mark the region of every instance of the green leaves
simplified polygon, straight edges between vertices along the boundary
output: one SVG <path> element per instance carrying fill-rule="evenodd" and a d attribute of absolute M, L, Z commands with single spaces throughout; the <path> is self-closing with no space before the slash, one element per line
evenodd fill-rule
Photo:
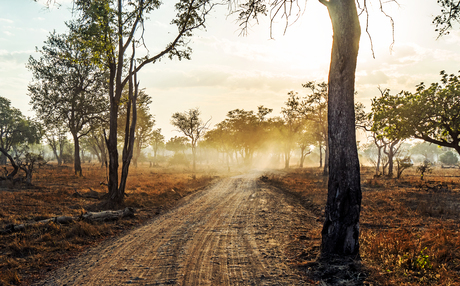
<path fill-rule="evenodd" d="M 435 31 L 439 33 L 438 37 L 443 35 L 448 34 L 454 23 L 460 21 L 460 1 L 456 0 L 437 0 L 437 3 L 442 7 L 441 14 L 435 17 L 432 23 L 436 25 Z"/>
<path fill-rule="evenodd" d="M 103 113 L 107 110 L 107 100 L 104 95 L 107 89 L 106 73 L 96 65 L 92 64 L 91 51 L 81 42 L 76 40 L 72 33 L 66 34 L 51 33 L 40 51 L 41 56 L 38 60 L 30 56 L 27 68 L 33 72 L 33 79 L 28 88 L 32 106 L 43 123 L 48 126 L 56 123 L 65 124 L 69 132 L 79 133 L 97 118 L 101 119 Z"/>
<path fill-rule="evenodd" d="M 372 99 L 372 114 L 373 124 L 372 131 L 376 132 L 388 138 L 393 139 L 417 138 L 442 146 L 454 148 L 460 153 L 460 77 L 453 74 L 448 74 L 443 71 L 441 73 L 441 81 L 438 83 L 433 83 L 428 87 L 423 83 L 416 86 L 416 92 L 413 94 L 406 91 L 402 91 L 396 95 L 391 95 L 388 90 L 383 91 L 381 97 Z"/>
<path fill-rule="evenodd" d="M 38 143 L 41 137 L 41 128 L 37 123 L 23 116 L 19 109 L 12 107 L 9 100 L 0 96 L 0 147 L 8 151 L 12 147 L 23 143 L 30 144 Z"/>

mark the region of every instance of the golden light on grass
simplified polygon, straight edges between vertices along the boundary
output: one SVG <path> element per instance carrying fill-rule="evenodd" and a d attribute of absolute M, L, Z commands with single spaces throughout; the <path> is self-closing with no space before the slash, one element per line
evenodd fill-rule
<path fill-rule="evenodd" d="M 26 285 L 49 270 L 58 267 L 62 262 L 86 248 L 125 229 L 131 228 L 165 211 L 172 206 L 182 197 L 210 183 L 214 177 L 204 173 L 198 173 L 194 180 L 189 172 L 178 171 L 171 169 L 150 168 L 142 165 L 138 168 L 132 168 L 127 186 L 127 197 L 124 205 L 137 208 L 136 217 L 115 221 L 99 223 L 95 222 L 76 221 L 66 225 L 49 222 L 43 225 L 28 228 L 23 232 L 1 234 L 0 253 L 0 285 Z M 5 229 L 8 225 L 26 223 L 64 215 L 69 216 L 78 216 L 87 211 L 98 211 L 107 187 L 100 184 L 105 181 L 105 170 L 95 165 L 83 164 L 83 177 L 74 176 L 71 166 L 56 167 L 51 165 L 38 170 L 33 182 L 36 188 L 30 189 L 1 189 L 0 194 L 0 199 L 2 206 L 0 210 L 0 231 Z M 97 192 L 99 199 L 83 196 L 92 192 Z"/>
<path fill-rule="evenodd" d="M 457 169 L 449 170 L 438 169 L 421 181 L 419 175 L 413 170 L 408 170 L 401 179 L 374 178 L 373 169 L 364 167 L 362 171 L 362 180 L 363 196 L 361 218 L 361 255 L 367 276 L 366 282 L 375 285 L 456 285 L 460 279 L 460 216 L 458 211 L 460 207 L 460 177 Z M 293 234 L 294 240 L 299 236 L 309 236 L 313 239 L 302 240 L 303 251 L 291 254 L 297 257 L 296 263 L 301 267 L 309 263 L 319 255 L 321 241 L 320 237 L 327 191 L 326 179 L 320 176 L 321 171 L 317 167 L 269 176 L 269 182 L 298 196 L 303 200 L 303 204 L 319 218 L 316 224 L 311 224 L 308 234 Z"/>

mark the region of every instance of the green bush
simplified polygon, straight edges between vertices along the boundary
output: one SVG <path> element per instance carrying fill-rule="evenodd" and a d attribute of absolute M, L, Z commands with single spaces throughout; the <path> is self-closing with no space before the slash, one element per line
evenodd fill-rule
<path fill-rule="evenodd" d="M 458 163 L 458 157 L 451 151 L 447 151 L 439 157 L 440 161 L 444 164 L 449 165 L 454 165 Z"/>
<path fill-rule="evenodd" d="M 180 165 L 189 166 L 190 165 L 190 161 L 188 159 L 185 154 L 177 152 L 177 153 L 172 156 L 169 160 L 168 163 L 172 166 L 176 165 Z"/>

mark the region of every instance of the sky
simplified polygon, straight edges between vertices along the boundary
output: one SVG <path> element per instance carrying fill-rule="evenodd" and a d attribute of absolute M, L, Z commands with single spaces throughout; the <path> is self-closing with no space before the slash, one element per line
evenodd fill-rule
<path fill-rule="evenodd" d="M 189 45 L 193 50 L 192 59 L 179 61 L 166 59 L 143 68 L 139 74 L 140 85 L 152 98 L 150 109 L 156 120 L 156 128 L 160 128 L 167 139 L 180 134 L 170 123 L 172 114 L 194 108 L 200 108 L 204 122 L 210 119 L 211 126 L 224 120 L 228 111 L 235 109 L 256 110 L 260 104 L 273 109 L 273 115 L 279 115 L 290 91 L 297 91 L 300 96 L 308 94 L 301 84 L 310 81 L 327 81 L 332 41 L 332 30 L 327 9 L 315 0 L 308 0 L 298 20 L 291 24 L 284 34 L 284 19 L 278 19 L 274 24 L 271 38 L 268 18 L 259 19 L 259 23 L 252 22 L 247 36 L 242 36 L 234 15 L 229 15 L 228 6 L 218 7 L 208 18 L 206 29 L 195 32 Z M 364 14 L 360 16 L 362 31 L 356 76 L 356 101 L 360 101 L 370 110 L 371 99 L 380 95 L 378 88 L 387 88 L 396 93 L 402 90 L 415 91 L 415 86 L 421 82 L 430 83 L 439 81 L 441 69 L 453 74 L 460 70 L 460 29 L 454 29 L 449 35 L 438 38 L 431 20 L 441 11 L 435 0 L 398 0 L 399 5 L 387 2 L 383 8 L 394 20 L 394 45 L 392 34 L 393 30 L 389 19 L 379 11 L 378 0 L 371 0 L 369 6 L 368 36 L 366 32 L 366 18 Z M 71 0 L 58 0 L 62 6 L 45 9 L 42 3 L 29 0 L 0 0 L 0 95 L 11 100 L 13 106 L 19 108 L 25 115 L 33 117 L 35 113 L 30 109 L 27 87 L 33 77 L 26 67 L 29 56 L 39 57 L 35 47 L 40 48 L 50 32 L 66 33 L 65 21 L 71 20 Z M 152 15 L 146 26 L 146 43 L 151 53 L 162 49 L 169 42 L 174 31 L 169 24 L 173 11 L 167 7 Z"/>

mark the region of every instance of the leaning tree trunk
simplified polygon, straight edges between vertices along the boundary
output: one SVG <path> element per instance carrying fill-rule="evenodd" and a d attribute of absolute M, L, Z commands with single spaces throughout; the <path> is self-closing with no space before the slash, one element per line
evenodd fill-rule
<path fill-rule="evenodd" d="M 322 237 L 321 254 L 324 259 L 337 255 L 342 257 L 349 256 L 359 259 L 359 221 L 361 202 L 360 172 L 356 141 L 354 107 L 354 89 L 355 75 L 360 35 L 360 27 L 356 7 L 355 0 L 319 0 L 327 6 L 332 23 L 333 31 L 333 40 L 331 60 L 329 75 L 328 114 L 329 168 L 328 197 L 325 212 L 325 220 L 322 231 Z"/>
<path fill-rule="evenodd" d="M 119 99 L 121 96 L 122 87 L 121 78 L 121 74 L 117 73 L 117 63 L 111 63 L 110 68 L 110 72 L 109 93 L 110 101 L 109 136 L 106 140 L 107 149 L 109 160 L 109 166 L 108 189 L 109 197 L 108 199 L 109 205 L 115 205 L 119 204 L 123 201 L 124 195 L 118 191 L 118 169 L 119 165 L 118 161 L 117 138 L 117 124 L 119 104 Z M 120 69 L 123 65 L 119 63 L 118 65 Z"/>
<path fill-rule="evenodd" d="M 129 80 L 129 98 L 127 108 L 127 116 L 125 128 L 125 139 L 122 157 L 122 172 L 120 180 L 119 192 L 124 194 L 126 186 L 130 163 L 133 156 L 134 142 L 135 138 L 135 130 L 137 119 L 137 105 L 138 85 L 137 80 L 136 73 L 134 73 L 134 92 L 133 89 L 133 81 L 132 74 Z M 132 107 L 132 121 L 131 118 L 131 105 Z M 132 69 L 130 69 L 130 73 L 132 73 Z"/>

